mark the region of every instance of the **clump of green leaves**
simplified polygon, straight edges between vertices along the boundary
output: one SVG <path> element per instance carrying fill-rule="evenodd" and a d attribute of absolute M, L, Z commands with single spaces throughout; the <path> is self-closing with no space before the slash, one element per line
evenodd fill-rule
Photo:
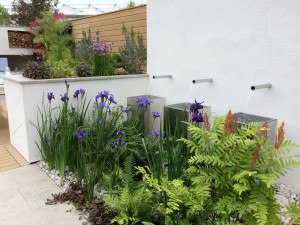
<path fill-rule="evenodd" d="M 48 67 L 42 62 L 39 62 L 31 61 L 27 63 L 23 71 L 23 76 L 28 78 L 35 79 L 47 79 L 51 78 L 51 73 Z"/>
<path fill-rule="evenodd" d="M 52 79 L 53 78 L 68 78 L 77 77 L 77 76 L 76 72 L 74 68 L 70 66 L 66 66 L 66 62 L 62 60 L 58 61 L 51 64 L 49 66 L 51 70 Z"/>
<path fill-rule="evenodd" d="M 117 75 L 128 75 L 129 74 L 125 69 L 121 68 L 116 68 L 115 70 L 114 68 L 114 73 L 112 74 Z"/>
<path fill-rule="evenodd" d="M 123 23 L 123 26 L 122 31 L 125 38 L 125 42 L 123 46 L 119 47 L 119 52 L 121 61 L 120 63 L 120 67 L 124 68 L 130 74 L 136 74 L 141 73 L 143 72 L 143 68 L 146 64 L 147 55 L 147 51 L 146 48 L 143 43 L 143 35 L 139 33 L 134 31 L 132 27 L 129 32 Z"/>
<path fill-rule="evenodd" d="M 80 41 L 76 44 L 75 51 L 75 56 L 76 60 L 82 63 L 89 64 L 93 63 L 92 62 L 93 52 L 91 48 L 92 44 L 91 31 L 89 28 L 88 32 L 84 31 L 82 31 L 82 37 Z"/>
<path fill-rule="evenodd" d="M 89 64 L 85 62 L 81 62 L 76 68 L 76 74 L 80 77 L 88 77 L 92 76 L 93 72 L 92 66 Z"/>

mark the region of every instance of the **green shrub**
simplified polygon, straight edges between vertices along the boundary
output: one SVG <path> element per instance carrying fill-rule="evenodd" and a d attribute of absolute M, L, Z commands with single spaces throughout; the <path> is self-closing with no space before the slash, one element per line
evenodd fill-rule
<path fill-rule="evenodd" d="M 130 31 L 127 30 L 127 29 L 123 23 L 123 26 L 122 31 L 125 38 L 125 42 L 123 46 L 119 47 L 120 61 L 121 61 L 119 67 L 125 68 L 124 69 L 130 73 L 128 74 L 136 74 L 141 73 L 143 72 L 143 68 L 146 64 L 147 55 L 147 51 L 146 48 L 143 43 L 143 38 L 142 34 L 139 33 L 134 31 L 132 27 Z"/>
<path fill-rule="evenodd" d="M 32 62 L 28 62 L 25 67 L 22 74 L 23 74 L 24 77 L 27 77 L 33 79 L 47 79 L 51 78 L 51 73 L 49 69 L 43 62 L 39 62 L 31 61 Z"/>
<path fill-rule="evenodd" d="M 97 76 L 105 76 L 112 75 L 114 71 L 114 69 L 111 64 L 111 60 L 109 55 L 95 55 L 94 54 L 93 59 L 94 75 Z"/>
<path fill-rule="evenodd" d="M 113 67 L 116 68 L 121 68 L 121 59 L 120 54 L 117 54 L 115 53 L 111 55 L 111 62 Z"/>
<path fill-rule="evenodd" d="M 49 64 L 49 67 L 51 71 L 51 77 L 54 78 L 66 78 L 77 77 L 75 69 L 66 62 L 65 62 L 61 60 L 60 61 L 52 62 L 53 63 Z"/>
<path fill-rule="evenodd" d="M 70 27 L 70 23 L 64 17 L 60 17 L 58 20 L 51 12 L 41 12 L 41 18 L 37 19 L 38 26 L 32 28 L 31 31 L 35 37 L 34 38 L 34 43 L 43 45 L 45 48 L 45 58 L 47 62 L 51 64 L 58 61 L 62 60 L 67 61 L 72 59 L 72 53 L 70 47 L 73 41 L 73 37 L 67 32 Z"/>
<path fill-rule="evenodd" d="M 91 64 L 92 62 L 93 52 L 91 48 L 92 45 L 91 30 L 89 29 L 87 34 L 85 31 L 82 31 L 82 37 L 80 41 L 76 44 L 75 51 L 75 56 L 76 60 L 82 63 Z"/>
<path fill-rule="evenodd" d="M 129 74 L 125 69 L 121 68 L 116 68 L 115 70 L 114 68 L 114 73 L 112 74 L 117 75 L 128 75 Z"/>
<path fill-rule="evenodd" d="M 91 65 L 85 62 L 83 62 L 79 64 L 80 65 L 76 67 L 76 74 L 80 77 L 89 77 L 93 75 L 93 70 Z"/>

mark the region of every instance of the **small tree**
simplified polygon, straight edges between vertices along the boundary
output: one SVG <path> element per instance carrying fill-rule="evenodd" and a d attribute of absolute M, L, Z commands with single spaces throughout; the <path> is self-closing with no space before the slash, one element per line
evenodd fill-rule
<path fill-rule="evenodd" d="M 32 0 L 28 1 L 22 0 L 13 0 L 12 7 L 12 21 L 17 25 L 24 26 L 28 26 L 30 22 L 35 20 L 38 16 L 39 17 L 41 12 L 46 11 L 52 11 L 52 12 L 56 11 L 57 3 L 58 5 L 58 0 Z"/>
<path fill-rule="evenodd" d="M 10 16 L 7 9 L 5 9 L 0 3 L 0 25 L 10 25 L 11 21 L 10 20 Z"/>
<path fill-rule="evenodd" d="M 131 8 L 135 6 L 135 2 L 132 0 L 130 0 L 129 3 L 128 3 L 126 8 Z"/>
<path fill-rule="evenodd" d="M 125 42 L 123 46 L 119 47 L 120 58 L 121 64 L 120 62 L 121 67 L 125 69 L 127 71 L 132 74 L 140 73 L 143 71 L 142 67 L 146 65 L 147 54 L 147 50 L 143 43 L 143 38 L 142 34 L 139 33 L 134 31 L 132 27 L 130 31 L 127 30 L 127 29 L 123 23 L 123 26 L 122 31 L 125 38 Z"/>

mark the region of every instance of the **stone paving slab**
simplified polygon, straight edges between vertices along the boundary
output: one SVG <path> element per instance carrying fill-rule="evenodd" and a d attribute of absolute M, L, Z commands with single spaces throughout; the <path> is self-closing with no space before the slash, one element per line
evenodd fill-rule
<path fill-rule="evenodd" d="M 61 192 L 61 189 L 57 187 L 55 183 L 35 164 L 29 165 L 3 172 L 0 173 L 0 225 L 77 225 L 81 225 L 84 220 L 78 220 L 81 211 L 77 211 L 72 205 L 65 204 L 49 205 L 45 205 L 46 199 L 51 197 L 51 193 L 57 193 Z"/>

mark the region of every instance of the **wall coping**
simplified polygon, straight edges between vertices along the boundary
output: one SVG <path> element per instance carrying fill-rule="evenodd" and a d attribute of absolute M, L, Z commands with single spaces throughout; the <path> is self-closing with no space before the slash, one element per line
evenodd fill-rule
<path fill-rule="evenodd" d="M 9 76 L 5 75 L 3 76 L 4 84 L 5 86 L 5 81 L 9 81 L 20 84 L 24 85 L 31 84 L 37 84 L 56 83 L 60 83 L 65 81 L 65 79 L 69 82 L 77 82 L 86 81 L 105 80 L 109 80 L 128 79 L 132 79 L 149 77 L 149 74 L 144 74 L 126 75 L 122 75 L 102 76 L 84 77 L 68 78 L 64 78 L 46 79 L 42 79 L 36 80 L 24 77 L 20 74 L 16 74 L 18 75 L 13 75 Z"/>

